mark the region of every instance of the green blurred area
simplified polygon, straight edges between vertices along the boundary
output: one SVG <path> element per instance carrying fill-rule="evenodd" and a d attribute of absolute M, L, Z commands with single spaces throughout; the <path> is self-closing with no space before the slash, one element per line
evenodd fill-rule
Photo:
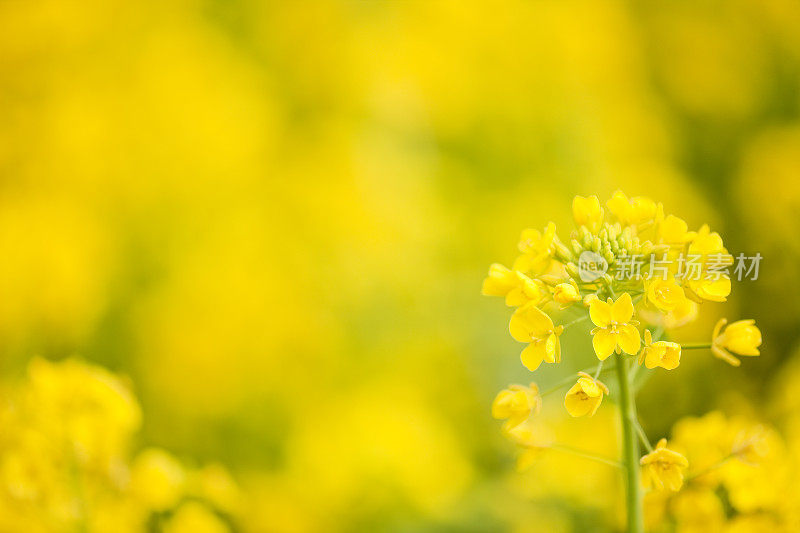
<path fill-rule="evenodd" d="M 599 490 L 619 491 L 619 479 L 588 475 L 569 488 L 556 488 L 556 479 L 573 475 L 556 463 L 524 479 L 513 472 L 512 452 L 488 414 L 491 399 L 506 384 L 532 380 L 507 332 L 508 308 L 478 294 L 489 263 L 513 261 L 519 231 L 554 221 L 566 234 L 574 194 L 608 196 L 615 190 L 651 196 L 695 227 L 707 221 L 732 251 L 764 255 L 760 280 L 736 284 L 728 304 L 705 304 L 699 322 L 678 332 L 679 340 L 706 340 L 717 318 L 756 318 L 764 334 L 763 356 L 730 369 L 704 352 L 691 353 L 674 373 L 658 373 L 639 397 L 646 430 L 664 435 L 679 416 L 737 408 L 745 397 L 756 411 L 795 346 L 800 308 L 800 227 L 800 5 L 790 0 L 642 2 L 248 1 L 113 2 L 10 1 L 0 4 L 0 362 L 6 376 L 16 376 L 33 354 L 57 359 L 76 354 L 131 376 L 145 409 L 144 440 L 198 460 L 221 459 L 241 478 L 260 508 L 249 527 L 254 531 L 592 531 L 620 518 Z M 563 365 L 537 371 L 542 387 L 591 362 L 588 340 L 567 337 Z M 615 451 L 612 413 L 578 422 L 564 433 L 578 439 L 583 431 L 608 432 L 604 446 Z"/>

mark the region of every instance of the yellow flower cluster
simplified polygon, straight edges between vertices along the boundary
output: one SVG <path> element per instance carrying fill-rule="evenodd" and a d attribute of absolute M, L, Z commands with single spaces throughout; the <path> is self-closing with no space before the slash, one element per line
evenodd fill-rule
<path fill-rule="evenodd" d="M 237 486 L 224 467 L 216 465 L 191 470 L 164 450 L 153 448 L 142 451 L 131 460 L 130 450 L 133 439 L 141 424 L 141 411 L 136 399 L 124 380 L 102 368 L 73 359 L 55 363 L 37 358 L 29 363 L 27 380 L 4 397 L 0 414 L 3 431 L 0 435 L 0 531 L 46 531 L 127 532 L 160 531 L 166 533 L 222 533 L 231 531 L 241 500 Z"/>
<path fill-rule="evenodd" d="M 720 236 L 706 225 L 692 232 L 685 221 L 673 214 L 665 214 L 663 206 L 646 197 L 629 198 L 619 190 L 603 205 L 597 197 L 574 197 L 572 212 L 576 227 L 565 241 L 557 235 L 555 224 L 549 223 L 543 230 L 525 229 L 518 244 L 521 254 L 510 268 L 494 263 L 483 283 L 482 294 L 504 297 L 506 305 L 516 308 L 508 324 L 512 338 L 527 345 L 521 352 L 521 363 L 532 372 L 543 363 L 556 364 L 562 362 L 562 336 L 567 329 L 589 320 L 596 326 L 591 330 L 594 365 L 581 371 L 564 398 L 564 407 L 572 417 L 593 416 L 611 390 L 597 378 L 612 369 L 603 366 L 613 354 L 618 398 L 623 415 L 624 464 L 628 471 L 628 506 L 639 506 L 639 467 L 646 486 L 675 492 L 681 488 L 688 461 L 682 454 L 669 448 L 663 438 L 652 448 L 635 414 L 635 374 L 658 368 L 674 371 L 680 364 L 683 350 L 708 349 L 715 356 L 735 366 L 741 364 L 734 354 L 746 356 L 760 355 L 761 334 L 753 320 L 740 320 L 722 329 L 726 322 L 723 318 L 714 330 L 711 343 L 679 344 L 663 338 L 666 330 L 694 320 L 703 301 L 725 302 L 731 291 L 731 279 L 723 270 L 733 262 Z M 534 383 L 529 387 L 514 385 L 498 394 L 493 406 L 493 417 L 506 420 L 504 432 L 527 451 L 548 446 L 533 445 L 527 420 L 540 409 L 543 394 Z M 642 529 L 632 522 L 641 520 L 641 513 L 635 510 L 629 516 L 631 532 Z M 637 456 L 639 439 L 649 453 L 641 457 Z M 585 358 L 580 354 L 566 354 L 574 363 Z"/>

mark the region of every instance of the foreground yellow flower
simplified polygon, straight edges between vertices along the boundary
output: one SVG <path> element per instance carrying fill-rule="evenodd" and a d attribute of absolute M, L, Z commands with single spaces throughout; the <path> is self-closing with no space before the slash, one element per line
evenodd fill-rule
<path fill-rule="evenodd" d="M 589 375 L 583 372 L 579 372 L 579 378 L 576 384 L 567 392 L 564 402 L 565 408 L 572 417 L 593 416 L 601 404 L 602 400 L 604 394 L 610 394 L 607 386 L 601 382 L 596 380 Z"/>
<path fill-rule="evenodd" d="M 496 419 L 507 419 L 504 429 L 508 430 L 527 420 L 531 414 L 538 414 L 541 409 L 542 401 L 540 396 L 538 387 L 535 383 L 531 383 L 530 387 L 519 385 L 510 385 L 508 389 L 502 390 L 496 397 L 492 406 L 492 416 Z"/>
<path fill-rule="evenodd" d="M 561 356 L 561 349 L 559 337 L 563 330 L 562 326 L 555 326 L 549 316 L 538 308 L 531 302 L 517 309 L 510 319 L 509 330 L 513 338 L 520 342 L 526 342 L 530 344 L 521 352 L 521 361 L 530 371 L 535 371 L 543 361 L 550 363 L 560 362 Z"/>
<path fill-rule="evenodd" d="M 640 463 L 643 468 L 643 481 L 645 486 L 655 488 L 659 490 L 667 489 L 673 491 L 678 491 L 681 487 L 683 483 L 683 472 L 688 466 L 688 461 L 683 455 L 667 448 L 667 440 L 662 438 L 658 443 L 654 451 L 641 458 Z"/>
<path fill-rule="evenodd" d="M 644 342 L 645 346 L 642 350 L 639 357 L 639 364 L 644 363 L 648 369 L 659 367 L 669 370 L 673 370 L 679 366 L 681 354 L 681 346 L 677 343 L 666 341 L 662 341 L 652 342 L 652 334 L 647 328 L 644 333 Z"/>
<path fill-rule="evenodd" d="M 636 322 L 632 320 L 634 309 L 629 293 L 625 293 L 614 302 L 610 298 L 605 302 L 599 299 L 593 300 L 590 305 L 589 311 L 591 320 L 597 327 L 592 331 L 593 337 L 593 346 L 598 359 L 603 361 L 616 351 L 620 350 L 633 356 L 638 353 L 641 343 L 640 333 L 636 326 Z"/>
<path fill-rule="evenodd" d="M 575 196 L 572 203 L 573 216 L 577 226 L 585 226 L 593 233 L 597 232 L 602 224 L 603 220 L 603 211 L 597 196 L 592 196 L 587 198 L 580 196 Z"/>
<path fill-rule="evenodd" d="M 756 356 L 760 355 L 759 347 L 762 342 L 761 332 L 752 319 L 733 322 L 722 331 L 727 322 L 725 318 L 719 320 L 715 326 L 712 336 L 712 343 L 711 350 L 714 355 L 734 366 L 739 366 L 742 362 L 732 354 L 744 356 Z"/>

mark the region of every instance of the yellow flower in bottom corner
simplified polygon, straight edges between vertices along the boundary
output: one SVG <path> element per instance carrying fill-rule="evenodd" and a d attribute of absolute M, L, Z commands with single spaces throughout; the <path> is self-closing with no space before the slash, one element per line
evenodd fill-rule
<path fill-rule="evenodd" d="M 643 481 L 646 487 L 651 487 L 661 490 L 665 489 L 673 491 L 678 491 L 681 487 L 683 483 L 683 472 L 688 466 L 688 461 L 682 454 L 666 448 L 667 440 L 662 438 L 658 443 L 654 451 L 641 458 L 640 463 L 643 468 Z"/>
<path fill-rule="evenodd" d="M 507 430 L 517 426 L 526 420 L 532 413 L 537 414 L 540 412 L 542 403 L 538 387 L 535 383 L 531 383 L 530 387 L 526 387 L 521 385 L 510 385 L 508 389 L 502 390 L 496 397 L 492 406 L 492 416 L 496 419 L 508 419 L 504 427 Z"/>
<path fill-rule="evenodd" d="M 563 326 L 554 326 L 551 318 L 537 307 L 533 301 L 516 310 L 510 319 L 509 330 L 513 338 L 520 342 L 528 342 L 529 346 L 524 349 L 521 354 L 521 360 L 524 366 L 534 372 L 544 360 L 549 363 L 559 363 L 561 351 L 559 336 L 563 330 Z"/>
<path fill-rule="evenodd" d="M 732 323 L 721 331 L 727 322 L 724 318 L 719 320 L 715 326 L 712 336 L 712 345 L 711 350 L 714 355 L 734 366 L 740 366 L 741 362 L 732 353 L 743 356 L 760 356 L 759 346 L 763 343 L 761 333 L 754 320 L 740 320 Z"/>
<path fill-rule="evenodd" d="M 596 380 L 586 373 L 579 372 L 579 378 L 576 384 L 567 392 L 564 402 L 565 408 L 572 417 L 593 416 L 599 407 L 602 401 L 603 395 L 610 393 L 605 384 Z"/>
<path fill-rule="evenodd" d="M 593 346 L 598 359 L 602 361 L 609 357 L 616 350 L 621 350 L 631 355 L 638 354 L 641 343 L 640 333 L 636 326 L 636 322 L 632 320 L 634 308 L 630 294 L 624 293 L 615 302 L 609 298 L 607 302 L 597 299 L 591 301 L 589 312 L 591 320 L 597 327 L 592 331 L 593 337 Z"/>
<path fill-rule="evenodd" d="M 642 350 L 639 356 L 639 364 L 644 363 L 648 369 L 659 367 L 669 370 L 673 370 L 679 366 L 681 355 L 681 346 L 677 343 L 666 341 L 662 341 L 652 342 L 652 335 L 650 331 L 646 329 L 644 335 L 645 346 Z"/>

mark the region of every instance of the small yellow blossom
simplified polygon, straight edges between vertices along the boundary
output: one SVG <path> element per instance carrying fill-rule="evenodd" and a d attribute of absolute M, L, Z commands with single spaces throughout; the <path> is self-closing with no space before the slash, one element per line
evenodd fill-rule
<path fill-rule="evenodd" d="M 732 354 L 744 356 L 760 356 L 759 346 L 763 343 L 761 333 L 754 320 L 741 320 L 731 323 L 722 331 L 723 327 L 727 324 L 727 320 L 723 318 L 717 322 L 712 335 L 712 345 L 711 350 L 714 355 L 734 366 L 739 366 L 742 362 Z"/>
<path fill-rule="evenodd" d="M 609 395 L 609 391 L 605 384 L 596 380 L 589 375 L 583 372 L 579 372 L 579 377 L 576 384 L 567 392 L 564 402 L 565 408 L 572 417 L 593 416 L 601 404 L 604 393 Z"/>
<path fill-rule="evenodd" d="M 644 342 L 645 346 L 642 350 L 639 357 L 639 364 L 644 363 L 648 369 L 659 367 L 669 370 L 673 370 L 679 366 L 681 354 L 681 348 L 679 344 L 667 341 L 662 341 L 652 342 L 652 334 L 647 328 L 644 333 Z"/>
<path fill-rule="evenodd" d="M 667 215 L 664 219 L 659 222 L 658 231 L 658 239 L 664 243 L 676 245 L 680 245 L 692 241 L 697 234 L 688 230 L 688 224 L 682 219 L 674 215 Z"/>
<path fill-rule="evenodd" d="M 134 461 L 131 470 L 131 490 L 147 507 L 158 511 L 168 509 L 177 504 L 182 495 L 186 479 L 186 473 L 179 461 L 166 451 L 156 448 L 150 448 L 141 452 Z"/>
<path fill-rule="evenodd" d="M 490 266 L 487 278 L 483 281 L 482 290 L 482 295 L 493 296 L 499 296 L 504 297 L 513 289 L 518 286 L 519 282 L 515 272 L 501 264 L 494 263 Z"/>
<path fill-rule="evenodd" d="M 688 248 L 688 257 L 699 256 L 701 260 L 701 268 L 698 276 L 687 272 L 689 287 L 694 295 L 703 300 L 719 302 L 725 302 L 731 291 L 731 280 L 724 272 L 714 276 L 709 270 L 709 263 L 717 263 L 718 268 L 732 263 L 732 258 L 724 246 L 722 239 L 718 233 L 710 231 L 709 226 L 703 225 Z"/>
<path fill-rule="evenodd" d="M 523 273 L 519 271 L 509 269 L 501 264 L 495 263 L 490 266 L 489 273 L 483 283 L 482 294 L 492 296 L 504 296 L 506 305 L 516 307 L 531 302 L 539 304 L 548 293 L 546 286 L 539 280 L 533 280 Z"/>
<path fill-rule="evenodd" d="M 582 300 L 578 287 L 574 280 L 571 280 L 567 283 L 561 283 L 555 286 L 553 290 L 553 298 L 555 302 L 563 306 Z"/>
<path fill-rule="evenodd" d="M 521 361 L 530 371 L 535 371 L 543 361 L 550 363 L 560 362 L 561 356 L 561 349 L 559 337 L 563 330 L 563 326 L 554 326 L 550 317 L 538 308 L 531 302 L 517 309 L 510 319 L 509 330 L 513 338 L 520 342 L 526 342 L 530 344 L 521 352 Z"/>
<path fill-rule="evenodd" d="M 629 354 L 634 355 L 638 353 L 641 344 L 640 333 L 636 326 L 636 322 L 632 320 L 634 309 L 629 293 L 625 293 L 614 302 L 609 298 L 607 302 L 597 299 L 591 302 L 589 311 L 592 322 L 597 326 L 592 332 L 593 336 L 593 344 L 596 355 L 602 362 L 616 350 L 621 350 Z"/>
<path fill-rule="evenodd" d="M 506 434 L 514 443 L 522 448 L 522 451 L 518 457 L 516 466 L 518 471 L 524 471 L 534 464 L 544 451 L 552 445 L 553 436 L 549 431 L 542 427 L 534 427 L 529 424 L 522 424 L 511 429 Z"/>
<path fill-rule="evenodd" d="M 602 224 L 604 213 L 597 196 L 585 197 L 579 196 L 575 196 L 572 203 L 573 216 L 577 226 L 585 226 L 593 233 L 597 232 Z"/>
<path fill-rule="evenodd" d="M 686 299 L 683 288 L 675 281 L 674 277 L 671 276 L 666 279 L 654 277 L 645 282 L 645 300 L 661 311 L 667 312 L 671 311 L 683 303 Z"/>
<path fill-rule="evenodd" d="M 538 387 L 535 383 L 531 383 L 529 387 L 521 385 L 510 385 L 508 389 L 502 390 L 496 397 L 492 406 L 492 416 L 496 419 L 508 419 L 504 427 L 507 431 L 528 419 L 531 414 L 538 414 L 541 409 L 542 401 L 540 396 Z"/>
<path fill-rule="evenodd" d="M 550 262 L 554 249 L 556 237 L 556 225 L 550 221 L 543 231 L 532 229 L 526 229 L 522 232 L 518 246 L 519 250 L 522 254 L 515 262 L 513 266 L 516 271 L 540 273 L 545 271 Z"/>
<path fill-rule="evenodd" d="M 662 438 L 658 443 L 654 451 L 641 458 L 640 463 L 643 468 L 643 481 L 645 486 L 655 488 L 659 490 L 667 489 L 673 491 L 678 491 L 681 487 L 683 483 L 683 472 L 688 466 L 688 461 L 683 455 L 667 448 L 667 440 Z"/>
<path fill-rule="evenodd" d="M 654 219 L 657 211 L 657 205 L 653 200 L 646 197 L 634 197 L 630 199 L 619 189 L 606 203 L 608 210 L 624 225 L 637 225 Z"/>

